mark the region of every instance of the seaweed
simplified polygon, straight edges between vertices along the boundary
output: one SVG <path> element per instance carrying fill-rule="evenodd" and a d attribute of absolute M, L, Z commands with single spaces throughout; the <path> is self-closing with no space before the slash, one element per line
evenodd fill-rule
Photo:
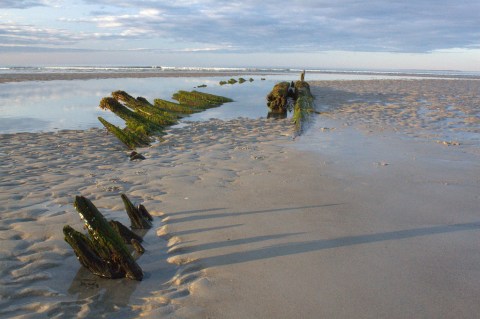
<path fill-rule="evenodd" d="M 240 79 L 239 77 L 238 83 L 241 84 L 247 81 L 245 79 L 241 77 Z"/>

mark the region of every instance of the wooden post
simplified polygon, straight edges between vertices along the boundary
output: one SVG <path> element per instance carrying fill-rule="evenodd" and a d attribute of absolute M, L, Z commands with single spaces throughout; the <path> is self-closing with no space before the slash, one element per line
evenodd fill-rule
<path fill-rule="evenodd" d="M 82 196 L 76 196 L 74 206 L 83 220 L 90 236 L 90 238 L 75 231 L 68 225 L 64 227 L 65 240 L 72 246 L 80 262 L 93 273 L 108 278 L 114 278 L 125 277 L 136 280 L 142 280 L 143 276 L 143 272 L 131 255 L 119 234 L 113 229 L 104 217 L 90 200 Z"/>

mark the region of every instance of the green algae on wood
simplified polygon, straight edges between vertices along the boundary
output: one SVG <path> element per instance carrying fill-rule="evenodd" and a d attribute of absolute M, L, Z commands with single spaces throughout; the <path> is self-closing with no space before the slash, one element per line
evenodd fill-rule
<path fill-rule="evenodd" d="M 125 271 L 116 265 L 100 257 L 95 246 L 90 238 L 74 229 L 67 224 L 63 229 L 64 237 L 65 241 L 72 247 L 81 265 L 88 269 L 92 273 L 99 276 L 113 279 L 125 277 Z"/>
<path fill-rule="evenodd" d="M 127 227 L 118 221 L 112 220 L 110 221 L 109 222 L 110 226 L 117 232 L 126 244 L 129 244 L 133 238 L 139 242 L 143 242 L 143 238 L 135 233 Z"/>
<path fill-rule="evenodd" d="M 176 124 L 181 117 L 213 107 L 217 107 L 224 103 L 233 101 L 231 99 L 216 95 L 195 91 L 188 92 L 184 91 L 177 92 L 172 96 L 180 103 L 175 103 L 159 99 L 155 99 L 153 104 L 143 97 L 139 97 L 135 98 L 124 91 L 112 91 L 112 97 L 106 97 L 101 100 L 99 104 L 100 108 L 110 110 L 125 121 L 126 127 L 122 129 L 108 122 L 104 118 L 99 118 L 100 122 L 105 126 L 107 130 L 113 134 L 125 144 L 128 148 L 133 149 L 137 147 L 148 146 L 150 142 L 150 136 L 157 134 L 162 134 L 165 127 Z"/>
<path fill-rule="evenodd" d="M 159 108 L 166 111 L 183 114 L 191 114 L 203 111 L 203 109 L 191 107 L 191 106 L 172 102 L 161 99 L 154 99 L 154 105 Z"/>
<path fill-rule="evenodd" d="M 200 92 L 194 90 L 190 92 L 186 91 L 179 91 L 174 94 L 172 98 L 178 101 L 182 104 L 185 104 L 195 108 L 206 109 L 210 108 L 217 107 L 225 103 L 234 101 L 228 98 L 216 95 Z"/>
<path fill-rule="evenodd" d="M 287 102 L 289 89 L 290 85 L 289 82 L 281 82 L 274 85 L 272 90 L 267 96 L 267 105 L 270 109 L 271 112 L 278 113 L 285 113 L 287 110 Z"/>
<path fill-rule="evenodd" d="M 151 219 L 151 215 L 146 215 L 144 210 L 135 207 L 125 194 L 120 194 L 125 207 L 125 209 L 130 219 L 132 228 L 141 229 L 147 229 L 152 227 Z"/>
<path fill-rule="evenodd" d="M 141 97 L 134 98 L 126 92 L 122 91 L 116 91 L 112 93 L 112 97 L 118 101 L 125 103 L 126 106 L 135 111 L 142 116 L 150 121 L 162 126 L 175 124 L 178 118 L 173 114 L 156 107 L 149 102 L 145 98 Z"/>
<path fill-rule="evenodd" d="M 293 113 L 292 120 L 295 126 L 295 130 L 297 134 L 301 134 L 305 128 L 305 124 L 310 120 L 310 115 L 314 113 L 314 97 L 311 93 L 309 84 L 304 80 L 305 72 L 302 72 L 300 81 L 292 82 L 283 82 L 277 83 L 267 97 L 267 104 L 270 110 L 269 117 L 282 118 L 287 117 L 287 111 L 291 109 L 293 104 Z"/>
<path fill-rule="evenodd" d="M 95 274 L 107 278 L 121 278 L 125 277 L 130 279 L 139 280 L 143 280 L 143 272 L 130 253 L 121 236 L 113 229 L 109 223 L 90 200 L 82 196 L 76 196 L 74 206 L 84 222 L 88 232 L 89 237 L 76 231 L 68 225 L 64 227 L 65 240 L 71 245 L 81 264 Z"/>
<path fill-rule="evenodd" d="M 295 125 L 295 128 L 298 134 L 302 133 L 305 127 L 306 123 L 309 123 L 310 117 L 315 111 L 314 104 L 314 97 L 311 93 L 309 84 L 305 81 L 301 80 L 295 82 L 295 93 L 296 101 L 294 106 L 293 121 Z M 304 79 L 305 71 L 304 71 L 301 78 Z"/>
<path fill-rule="evenodd" d="M 150 141 L 148 137 L 144 134 L 140 134 L 132 132 L 127 129 L 123 129 L 123 130 L 116 126 L 110 123 L 101 117 L 98 117 L 99 120 L 109 132 L 116 136 L 122 143 L 130 149 L 134 149 L 138 147 L 148 146 Z"/>

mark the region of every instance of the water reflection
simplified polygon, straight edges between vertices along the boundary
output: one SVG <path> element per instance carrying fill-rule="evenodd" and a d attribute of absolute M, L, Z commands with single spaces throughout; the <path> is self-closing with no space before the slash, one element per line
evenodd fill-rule
<path fill-rule="evenodd" d="M 270 81 L 260 81 L 259 76 L 255 81 L 241 84 L 220 86 L 219 81 L 225 78 L 215 77 L 209 78 L 180 78 L 110 79 L 32 82 L 5 83 L 0 85 L 0 133 L 51 131 L 61 129 L 84 129 L 102 126 L 97 119 L 99 115 L 115 125 L 123 125 L 122 121 L 110 112 L 102 110 L 97 106 L 102 97 L 109 96 L 112 91 L 119 90 L 125 90 L 133 96 L 142 96 L 151 101 L 156 98 L 171 100 L 171 96 L 178 90 L 191 90 L 200 85 L 208 85 L 204 88 L 196 88 L 196 90 L 227 96 L 231 98 L 236 102 L 226 104 L 222 107 L 191 116 L 188 120 L 195 121 L 207 120 L 211 118 L 228 119 L 240 117 L 257 118 L 266 115 L 265 106 L 265 97 L 272 85 Z"/>
<path fill-rule="evenodd" d="M 227 103 L 220 107 L 195 114 L 188 118 L 189 121 L 200 121 L 215 118 L 226 120 L 240 117 L 255 118 L 268 116 L 266 105 L 266 96 L 276 82 L 298 80 L 298 73 L 274 75 L 243 75 L 246 79 L 252 77 L 254 81 L 231 85 L 219 85 L 220 81 L 229 79 L 229 77 L 195 77 L 183 78 L 179 77 L 159 78 L 130 78 L 54 81 L 38 81 L 7 83 L 0 84 L 0 133 L 51 131 L 62 129 L 87 129 L 93 127 L 102 127 L 97 118 L 101 116 L 111 123 L 122 126 L 123 122 L 110 112 L 102 110 L 97 106 L 102 97 L 109 96 L 112 91 L 123 90 L 136 97 L 142 96 L 151 101 L 156 98 L 171 100 L 172 94 L 179 90 L 197 90 L 229 97 L 234 99 L 234 103 Z M 341 74 L 312 74 L 307 74 L 307 80 L 328 80 L 374 78 L 379 76 L 365 76 Z M 203 88 L 197 88 L 201 85 L 207 85 Z"/>

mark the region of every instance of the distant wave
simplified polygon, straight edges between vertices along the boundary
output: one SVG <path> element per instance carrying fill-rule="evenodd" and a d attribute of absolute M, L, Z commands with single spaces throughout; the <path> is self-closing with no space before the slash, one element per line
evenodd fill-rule
<path fill-rule="evenodd" d="M 104 72 L 109 73 L 116 72 L 120 73 L 137 72 L 224 72 L 269 73 L 298 73 L 304 71 L 312 73 L 339 74 L 361 74 L 384 75 L 409 75 L 422 76 L 445 77 L 480 78 L 480 72 L 471 72 L 451 70 L 360 70 L 338 69 L 297 68 L 241 67 L 215 67 L 163 66 L 41 66 L 0 66 L 0 74 L 11 73 L 100 73 Z"/>

